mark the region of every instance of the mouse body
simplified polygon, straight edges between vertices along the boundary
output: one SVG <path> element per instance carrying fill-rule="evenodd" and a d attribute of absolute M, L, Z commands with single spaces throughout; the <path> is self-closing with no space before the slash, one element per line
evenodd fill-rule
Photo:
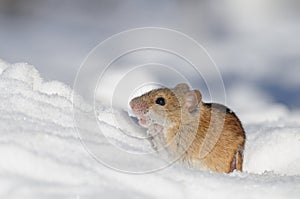
<path fill-rule="evenodd" d="M 246 138 L 244 130 L 242 125 L 236 114 L 224 105 L 213 103 L 203 103 L 200 91 L 196 90 L 191 90 L 187 84 L 182 83 L 172 88 L 163 88 L 155 89 L 135 98 L 130 101 L 130 106 L 137 118 L 140 125 L 148 129 L 148 133 L 152 136 L 153 145 L 156 150 L 158 146 L 164 147 L 169 155 L 178 159 L 184 164 L 191 168 L 212 171 L 220 173 L 228 173 L 234 170 L 242 171 L 243 159 L 243 154 Z"/>

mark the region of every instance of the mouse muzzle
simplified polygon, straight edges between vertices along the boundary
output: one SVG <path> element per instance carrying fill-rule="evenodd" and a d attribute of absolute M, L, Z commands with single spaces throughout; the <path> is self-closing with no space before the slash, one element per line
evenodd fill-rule
<path fill-rule="evenodd" d="M 133 100 L 129 104 L 133 112 L 137 117 L 139 120 L 139 124 L 144 127 L 148 127 L 150 124 L 150 120 L 147 116 L 148 111 L 148 107 L 146 103 L 144 102 L 137 102 Z"/>

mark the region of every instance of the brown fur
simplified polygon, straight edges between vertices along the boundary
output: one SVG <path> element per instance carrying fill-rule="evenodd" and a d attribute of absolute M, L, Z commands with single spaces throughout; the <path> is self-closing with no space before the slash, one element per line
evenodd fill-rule
<path fill-rule="evenodd" d="M 242 172 L 243 156 L 243 152 L 246 138 L 244 130 L 240 121 L 234 113 L 226 107 L 222 105 L 211 103 L 203 103 L 200 91 L 190 91 L 186 84 L 179 84 L 173 89 L 163 88 L 151 91 L 143 95 L 132 100 L 130 104 L 137 113 L 140 109 L 146 112 L 151 111 L 155 113 L 158 118 L 165 118 L 167 122 L 163 126 L 165 136 L 162 142 L 167 147 L 169 152 L 174 156 L 180 156 L 180 160 L 185 164 L 192 168 L 199 169 L 205 169 L 221 173 L 229 173 L 236 169 Z M 167 103 L 163 106 L 157 105 L 154 101 L 159 97 L 164 97 Z M 197 103 L 193 104 L 196 99 Z"/>

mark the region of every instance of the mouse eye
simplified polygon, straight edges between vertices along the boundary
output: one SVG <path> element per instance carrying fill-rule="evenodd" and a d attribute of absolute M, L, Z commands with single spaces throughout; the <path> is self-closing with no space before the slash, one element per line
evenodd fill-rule
<path fill-rule="evenodd" d="M 165 105 L 165 99 L 162 97 L 160 97 L 156 99 L 155 103 L 160 105 L 163 106 Z"/>

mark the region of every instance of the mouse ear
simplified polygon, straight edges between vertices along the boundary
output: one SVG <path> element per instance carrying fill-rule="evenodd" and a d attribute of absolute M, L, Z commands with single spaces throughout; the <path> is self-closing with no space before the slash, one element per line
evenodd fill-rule
<path fill-rule="evenodd" d="M 188 85 L 184 83 L 179 83 L 181 84 L 177 84 L 174 89 L 177 91 L 185 92 L 189 91 L 189 86 Z"/>
<path fill-rule="evenodd" d="M 187 111 L 191 112 L 196 109 L 198 105 L 201 101 L 202 100 L 202 96 L 200 92 L 197 90 L 193 90 L 188 92 L 185 94 L 185 107 L 189 110 Z"/>

